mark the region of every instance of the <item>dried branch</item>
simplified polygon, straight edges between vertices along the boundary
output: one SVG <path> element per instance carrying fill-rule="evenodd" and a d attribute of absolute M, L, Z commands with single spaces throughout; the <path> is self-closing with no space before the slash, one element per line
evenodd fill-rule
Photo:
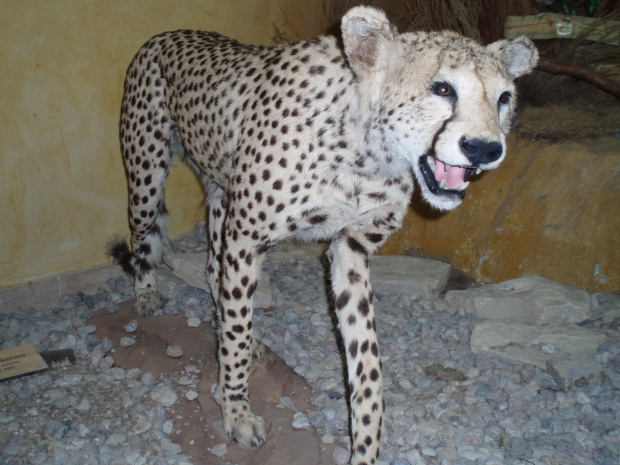
<path fill-rule="evenodd" d="M 584 66 L 566 63 L 557 63 L 547 58 L 541 57 L 538 62 L 537 69 L 552 74 L 563 74 L 583 80 L 612 95 L 616 98 L 620 100 L 620 83 L 610 79 Z"/>

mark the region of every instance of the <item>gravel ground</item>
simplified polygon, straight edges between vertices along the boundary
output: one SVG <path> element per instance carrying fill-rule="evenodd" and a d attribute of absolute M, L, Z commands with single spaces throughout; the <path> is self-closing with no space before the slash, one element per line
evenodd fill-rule
<path fill-rule="evenodd" d="M 443 302 L 412 300 L 406 296 L 375 295 L 375 305 L 383 365 L 386 412 L 380 465 L 469 465 L 534 464 L 557 465 L 584 464 L 607 465 L 620 461 L 620 343 L 602 344 L 595 358 L 608 368 L 609 380 L 602 385 L 564 393 L 547 373 L 535 367 L 472 354 L 468 340 L 475 320 Z M 73 347 L 78 359 L 75 365 L 0 383 L 0 464 L 189 464 L 189 460 L 167 436 L 175 429 L 172 411 L 184 387 L 167 378 L 155 379 L 151 374 L 114 367 L 109 340 L 98 341 L 88 320 L 97 309 L 115 310 L 115 304 L 134 297 L 130 280 L 118 277 L 93 290 L 65 297 L 45 313 L 26 308 L 0 315 L 0 350 L 32 342 L 40 350 Z M 256 335 L 307 381 L 315 391 L 314 410 L 306 416 L 297 413 L 295 422 L 311 422 L 325 443 L 335 442 L 334 463 L 345 464 L 348 457 L 348 411 L 345 397 L 342 360 L 326 290 L 325 266 L 320 260 L 292 258 L 275 264 L 268 257 L 264 266 L 271 278 L 276 310 L 255 310 Z M 165 303 L 164 312 L 202 318 L 211 315 L 214 308 L 208 293 L 180 285 Z M 170 244 L 175 252 L 204 252 L 204 224 Z M 283 244 L 277 247 L 283 252 L 292 245 Z"/>

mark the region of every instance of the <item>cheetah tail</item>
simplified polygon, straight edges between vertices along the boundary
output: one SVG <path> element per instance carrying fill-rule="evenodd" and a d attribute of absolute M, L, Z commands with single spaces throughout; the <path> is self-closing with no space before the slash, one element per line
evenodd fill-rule
<path fill-rule="evenodd" d="M 136 276 L 136 270 L 132 262 L 133 255 L 126 241 L 116 234 L 106 245 L 106 255 L 113 259 L 115 263 L 119 265 L 125 273 L 131 276 Z"/>

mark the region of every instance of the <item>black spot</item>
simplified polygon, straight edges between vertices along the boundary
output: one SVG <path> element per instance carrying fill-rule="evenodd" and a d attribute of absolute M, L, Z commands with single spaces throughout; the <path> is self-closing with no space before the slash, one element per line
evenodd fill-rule
<path fill-rule="evenodd" d="M 368 299 L 367 298 L 363 298 L 358 304 L 358 310 L 362 316 L 366 317 L 369 313 L 370 308 Z"/>
<path fill-rule="evenodd" d="M 383 240 L 383 236 L 382 234 L 374 233 L 366 233 L 365 236 L 370 242 L 377 243 L 382 241 Z"/>
<path fill-rule="evenodd" d="M 366 250 L 363 246 L 362 244 L 352 237 L 348 237 L 347 239 L 347 243 L 350 249 L 355 252 L 363 255 L 367 255 L 367 251 Z"/>
<path fill-rule="evenodd" d="M 348 272 L 347 276 L 350 283 L 350 284 L 354 284 L 361 281 L 361 275 L 354 270 L 352 269 Z"/>
<path fill-rule="evenodd" d="M 358 348 L 358 342 L 359 341 L 355 340 L 351 342 L 349 346 L 349 353 L 352 359 L 353 357 L 353 359 L 357 356 Z"/>
<path fill-rule="evenodd" d="M 247 297 L 250 298 L 251 298 L 255 291 L 257 287 L 257 283 L 255 280 L 248 288 Z"/>
<path fill-rule="evenodd" d="M 345 290 L 339 294 L 335 302 L 335 305 L 337 310 L 341 310 L 349 301 L 351 296 L 350 292 L 347 290 Z"/>
<path fill-rule="evenodd" d="M 369 341 L 367 340 L 365 341 L 364 341 L 360 347 L 360 351 L 362 354 L 367 352 L 369 348 Z"/>
<path fill-rule="evenodd" d="M 322 223 L 326 221 L 327 217 L 326 215 L 316 215 L 309 218 L 309 222 L 314 225 Z"/>

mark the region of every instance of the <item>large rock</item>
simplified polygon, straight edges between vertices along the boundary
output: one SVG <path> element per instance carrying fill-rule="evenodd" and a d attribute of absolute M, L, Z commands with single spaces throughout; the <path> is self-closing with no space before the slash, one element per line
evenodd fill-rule
<path fill-rule="evenodd" d="M 388 295 L 408 295 L 411 299 L 420 298 L 430 300 L 435 299 L 446 285 L 451 269 L 450 265 L 438 261 L 406 256 L 372 256 L 370 262 L 372 288 L 376 293 Z M 206 279 L 205 270 L 207 257 L 205 253 L 189 254 L 166 254 L 163 258 L 164 262 L 172 269 L 172 274 L 192 286 L 210 293 L 211 291 Z M 282 266 L 286 266 L 287 261 L 320 260 L 326 248 L 326 244 L 284 244 L 280 250 L 268 252 L 267 257 L 271 264 L 282 262 Z M 271 292 L 269 275 L 261 270 L 258 287 L 254 295 L 254 307 L 263 308 L 274 305 Z M 166 281 L 171 281 L 169 275 Z"/>
<path fill-rule="evenodd" d="M 490 353 L 515 362 L 533 364 L 549 372 L 563 389 L 600 382 L 604 376 L 604 367 L 592 359 L 599 346 L 608 338 L 601 332 L 584 328 L 573 324 L 561 325 L 534 325 L 493 321 L 485 321 L 475 326 L 471 335 L 471 348 L 474 353 Z"/>
<path fill-rule="evenodd" d="M 412 298 L 420 298 L 428 300 L 436 299 L 445 286 L 450 274 L 451 266 L 443 262 L 401 255 L 402 256 L 373 256 L 370 261 L 371 281 L 374 292 L 387 295 L 394 295 L 405 294 Z"/>
<path fill-rule="evenodd" d="M 212 293 L 206 278 L 206 273 L 207 253 L 185 253 L 183 254 L 168 254 L 164 255 L 163 260 L 172 270 L 173 274 L 184 281 L 191 286 L 204 290 L 205 292 Z M 253 297 L 253 303 L 255 308 L 264 308 L 272 306 L 272 295 L 269 275 L 261 270 L 258 285 Z"/>
<path fill-rule="evenodd" d="M 540 324 L 552 322 L 564 324 L 581 322 L 591 317 L 592 312 L 589 294 L 583 290 L 555 282 L 536 275 L 532 275 L 507 281 L 496 285 L 490 285 L 469 290 L 449 291 L 446 295 L 446 301 L 463 309 L 467 312 L 475 315 L 481 318 L 493 320 L 504 320 L 525 323 Z"/>

